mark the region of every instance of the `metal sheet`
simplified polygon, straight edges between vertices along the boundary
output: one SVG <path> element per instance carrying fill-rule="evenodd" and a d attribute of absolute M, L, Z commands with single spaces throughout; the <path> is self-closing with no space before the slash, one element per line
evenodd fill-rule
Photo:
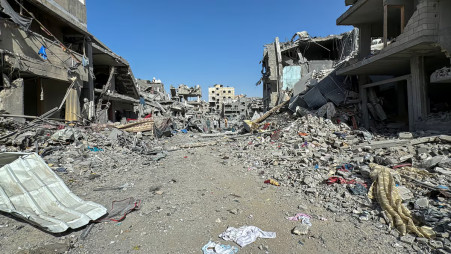
<path fill-rule="evenodd" d="M 99 219 L 106 214 L 107 209 L 101 205 L 81 199 L 71 192 L 61 179 L 57 176 L 37 154 L 15 153 L 0 153 L 0 163 L 2 166 L 0 169 L 0 211 L 8 213 L 26 220 L 52 233 L 60 233 L 65 231 L 69 228 L 76 229 L 87 225 L 90 221 Z"/>

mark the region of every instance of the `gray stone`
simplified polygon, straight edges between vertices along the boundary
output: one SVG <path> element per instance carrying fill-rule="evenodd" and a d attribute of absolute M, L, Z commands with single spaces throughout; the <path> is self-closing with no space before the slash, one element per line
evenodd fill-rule
<path fill-rule="evenodd" d="M 450 176 L 451 174 L 451 170 L 443 169 L 445 168 L 436 167 L 435 169 L 435 173 L 436 172 L 443 175 Z"/>
<path fill-rule="evenodd" d="M 239 210 L 235 208 L 236 209 L 233 209 L 229 210 L 230 213 L 236 215 L 239 213 Z"/>
<path fill-rule="evenodd" d="M 309 231 L 310 226 L 305 224 L 300 224 L 302 225 L 296 226 L 297 227 L 293 228 L 292 233 L 296 235 L 307 235 Z"/>
<path fill-rule="evenodd" d="M 413 139 L 413 134 L 409 132 L 402 132 L 400 133 L 399 134 L 399 138 L 402 139 Z"/>
<path fill-rule="evenodd" d="M 403 201 L 404 200 L 408 200 L 413 198 L 414 196 L 412 192 L 407 188 L 404 186 L 400 186 L 398 187 L 397 188 L 399 193 Z"/>
<path fill-rule="evenodd" d="M 428 168 L 432 168 L 434 167 L 442 161 L 446 159 L 446 157 L 444 156 L 436 156 L 432 158 L 425 161 L 424 163 L 424 167 Z"/>
<path fill-rule="evenodd" d="M 429 206 L 429 202 L 428 198 L 421 198 L 417 200 L 416 200 L 414 205 L 415 209 L 427 209 Z"/>
<path fill-rule="evenodd" d="M 436 249 L 440 249 L 444 247 L 443 243 L 440 241 L 430 240 L 429 245 L 430 243 L 430 246 Z"/>
<path fill-rule="evenodd" d="M 317 186 L 317 182 L 314 178 L 310 176 L 306 176 L 303 181 L 305 184 L 311 188 L 313 188 Z"/>
<path fill-rule="evenodd" d="M 421 244 L 427 244 L 429 240 L 426 238 L 416 238 L 416 241 Z"/>
<path fill-rule="evenodd" d="M 401 236 L 400 239 L 400 241 L 408 244 L 413 244 L 415 240 L 415 237 L 414 237 L 410 235 L 404 235 L 406 236 Z"/>

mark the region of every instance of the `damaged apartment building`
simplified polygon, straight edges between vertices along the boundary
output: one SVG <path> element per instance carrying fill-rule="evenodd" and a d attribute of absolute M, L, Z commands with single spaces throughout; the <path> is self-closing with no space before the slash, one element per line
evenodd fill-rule
<path fill-rule="evenodd" d="M 92 119 L 103 111 L 105 118 L 111 121 L 115 121 L 122 117 L 132 116 L 134 112 L 134 106 L 139 100 L 139 96 L 134 78 L 128 63 L 123 59 L 115 54 L 97 39 L 87 31 L 86 0 L 1 0 L 0 26 L 1 32 L 0 49 L 2 61 L 2 71 L 3 75 L 0 96 L 0 109 L 5 113 L 30 117 L 48 114 L 53 118 L 64 119 L 68 121 L 78 121 L 82 118 Z"/>
<path fill-rule="evenodd" d="M 336 105 L 343 103 L 348 97 L 352 84 L 352 80 L 348 78 L 344 78 L 336 75 L 336 70 L 352 57 L 358 50 L 358 30 L 354 30 L 340 35 L 333 35 L 326 37 L 318 37 L 312 38 L 306 31 L 296 33 L 290 41 L 286 42 L 280 42 L 278 38 L 272 43 L 265 46 L 264 55 L 262 62 L 262 78 L 258 84 L 263 84 L 263 106 L 266 111 L 285 101 L 291 97 L 290 107 L 294 112 L 297 107 L 301 107 L 315 110 L 325 105 L 329 102 L 333 102 Z"/>
<path fill-rule="evenodd" d="M 413 130 L 451 130 L 451 74 L 450 70 L 451 36 L 451 1 L 431 0 L 346 0 L 344 4 L 352 6 L 336 20 L 338 25 L 350 25 L 358 28 L 360 32 L 359 52 L 357 57 L 338 70 L 337 74 L 345 76 L 353 75 L 358 77 L 363 125 L 368 128 L 379 122 L 383 122 L 390 126 Z"/>

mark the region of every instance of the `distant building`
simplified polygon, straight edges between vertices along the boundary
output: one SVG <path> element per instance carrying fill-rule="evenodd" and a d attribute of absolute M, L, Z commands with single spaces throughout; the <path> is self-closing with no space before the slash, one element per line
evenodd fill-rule
<path fill-rule="evenodd" d="M 225 102 L 231 102 L 234 98 L 235 100 L 235 88 L 233 87 L 224 87 L 223 85 L 217 84 L 213 86 L 215 87 L 210 87 L 209 90 L 209 104 L 211 111 L 218 111 L 222 110 L 222 104 Z"/>
<path fill-rule="evenodd" d="M 137 81 L 139 88 L 141 92 L 156 92 L 166 94 L 165 88 L 163 82 L 154 78 L 152 79 L 154 80 L 144 80 L 138 79 Z"/>

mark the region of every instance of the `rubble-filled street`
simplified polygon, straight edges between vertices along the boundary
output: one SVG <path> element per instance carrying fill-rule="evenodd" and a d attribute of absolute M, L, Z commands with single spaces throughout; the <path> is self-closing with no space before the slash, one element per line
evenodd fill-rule
<path fill-rule="evenodd" d="M 268 1 L 142 1 L 88 1 L 89 9 L 85 0 L 0 0 L 0 252 L 10 254 L 185 253 L 221 254 L 250 253 L 451 253 L 451 15 L 451 1 L 429 0 L 383 0 L 308 1 L 286 0 L 281 5 Z M 302 14 L 278 16 L 288 10 L 302 10 Z M 277 22 L 270 22 L 265 13 L 275 13 Z M 131 62 L 116 54 L 120 50 Z"/>
<path fill-rule="evenodd" d="M 268 119 L 269 128 L 258 135 L 240 134 L 228 132 L 212 134 L 194 133 L 177 133 L 172 137 L 155 140 L 130 134 L 112 127 L 101 126 L 65 128 L 65 135 L 54 135 L 63 132 L 52 125 L 44 125 L 17 138 L 8 140 L 2 149 L 6 152 L 25 151 L 37 151 L 49 166 L 79 198 L 101 204 L 110 211 L 115 202 L 132 199 L 133 204 L 111 219 L 101 220 L 78 229 L 56 234 L 47 234 L 39 228 L 7 214 L 2 215 L 0 244 L 5 253 L 51 253 L 55 249 L 59 253 L 196 253 L 210 241 L 239 247 L 232 242 L 217 237 L 229 227 L 256 226 L 262 230 L 276 233 L 275 239 L 261 239 L 241 249 L 239 253 L 355 253 L 366 247 L 370 253 L 450 252 L 451 207 L 449 187 L 451 137 L 431 135 L 431 133 L 405 133 L 389 136 L 351 130 L 346 124 L 337 125 L 328 120 L 311 115 L 298 118 L 286 113 L 280 113 Z M 415 225 L 431 227 L 426 232 L 434 232 L 433 240 L 429 235 L 403 234 L 377 200 L 369 200 L 367 192 L 374 180 L 372 162 L 392 169 L 392 179 Z M 11 123 L 4 122 L 3 127 L 12 128 Z"/>

